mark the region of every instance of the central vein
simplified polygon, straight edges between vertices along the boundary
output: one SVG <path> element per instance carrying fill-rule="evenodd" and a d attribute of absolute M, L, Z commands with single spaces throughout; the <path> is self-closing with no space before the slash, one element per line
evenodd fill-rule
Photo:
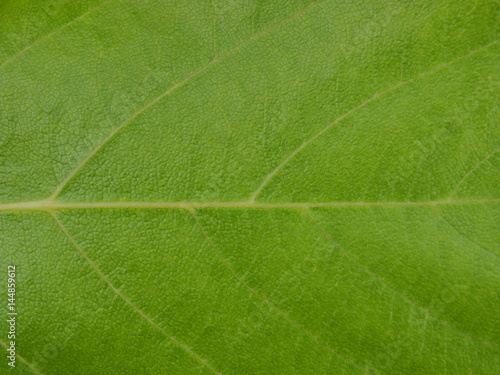
<path fill-rule="evenodd" d="M 46 211 L 76 209 L 124 209 L 128 208 L 143 209 L 186 209 L 209 208 L 248 208 L 273 209 L 286 208 L 305 209 L 319 207 L 394 207 L 417 206 L 457 205 L 472 204 L 500 203 L 500 199 L 471 199 L 467 200 L 442 200 L 418 202 L 327 202 L 320 203 L 308 202 L 261 203 L 257 202 L 244 201 L 228 202 L 142 202 L 138 201 L 122 202 L 65 202 L 53 200 L 43 200 L 0 204 L 0 211 Z"/>

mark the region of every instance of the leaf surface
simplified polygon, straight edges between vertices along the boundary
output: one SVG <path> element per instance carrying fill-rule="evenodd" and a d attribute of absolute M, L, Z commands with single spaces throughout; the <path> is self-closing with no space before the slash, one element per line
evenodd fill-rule
<path fill-rule="evenodd" d="M 2 265 L 15 264 L 18 270 L 17 374 L 496 374 L 499 370 L 500 192 L 499 1 L 299 1 L 280 3 L 253 1 L 64 1 L 4 0 L 0 5 L 0 212 Z M 8 339 L 1 336 L 0 344 L 8 348 Z"/>

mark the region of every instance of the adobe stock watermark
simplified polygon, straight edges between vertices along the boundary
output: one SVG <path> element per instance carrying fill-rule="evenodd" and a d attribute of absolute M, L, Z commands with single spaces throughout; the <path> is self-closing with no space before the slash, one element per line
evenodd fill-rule
<path fill-rule="evenodd" d="M 414 335 L 410 334 L 413 332 L 417 332 L 421 327 L 425 327 L 426 321 L 428 319 L 439 319 L 448 304 L 455 302 L 457 298 L 457 291 L 449 287 L 445 287 L 436 298 L 433 299 L 425 311 L 422 308 L 422 314 L 418 317 L 410 318 L 408 321 L 409 327 L 404 331 L 399 331 L 394 340 L 388 344 L 384 346 L 384 352 L 375 357 L 373 365 L 377 368 L 372 369 L 374 374 L 383 374 L 386 370 L 394 365 L 408 347 L 414 343 Z"/>
<path fill-rule="evenodd" d="M 268 296 L 257 291 L 269 303 L 260 303 L 256 300 L 251 304 L 250 313 L 242 319 L 238 327 L 236 335 L 227 338 L 227 343 L 231 345 L 243 342 L 253 334 L 265 328 L 266 322 L 273 319 L 271 315 L 276 308 L 278 314 L 286 314 L 290 319 L 294 319 L 293 315 L 289 315 L 290 311 L 286 308 L 296 296 L 301 294 L 309 283 L 303 283 L 323 268 L 325 264 L 328 264 L 338 245 L 327 247 L 317 246 L 290 270 L 290 275 L 294 275 L 295 282 L 291 283 L 285 292 L 278 293 Z M 444 285 L 431 301 L 423 307 L 417 309 L 418 313 L 409 315 L 406 327 L 398 329 L 391 334 L 388 334 L 379 354 L 372 359 L 370 369 L 375 374 L 383 374 L 392 367 L 397 366 L 399 361 L 403 360 L 415 344 L 415 333 L 424 330 L 429 321 L 440 321 L 448 306 L 456 302 L 460 293 L 460 289 L 451 285 Z M 346 309 L 346 305 L 338 305 L 338 309 Z M 335 315 L 337 311 L 331 311 L 331 317 Z"/>
<path fill-rule="evenodd" d="M 303 293 L 306 284 L 301 281 L 306 280 L 316 273 L 328 260 L 334 252 L 335 245 L 331 245 L 326 247 L 312 245 L 313 250 L 303 258 L 301 262 L 296 263 L 290 272 L 295 282 L 291 283 L 288 287 L 285 292 L 266 297 L 259 293 L 264 299 L 263 303 L 254 303 L 252 312 L 244 318 L 238 328 L 237 335 L 232 338 L 238 341 L 243 341 L 252 334 L 255 330 L 260 328 L 270 316 L 271 311 L 275 310 L 276 313 L 280 315 L 286 314 L 288 318 L 293 319 L 283 307 L 288 302 L 294 299 L 294 297 Z M 324 235 L 319 234 L 317 242 L 320 242 Z"/>
<path fill-rule="evenodd" d="M 14 367 L 16 366 L 16 332 L 17 318 L 16 295 L 16 265 L 8 265 L 7 272 L 7 310 L 8 308 L 7 317 L 8 327 L 9 327 L 7 336 L 8 340 L 7 344 L 8 346 L 7 350 L 8 354 L 7 357 L 9 366 Z"/>
<path fill-rule="evenodd" d="M 7 327 L 6 338 L 7 336 L 6 348 L 6 353 L 7 365 L 13 368 L 17 367 L 19 358 L 18 351 L 19 331 L 18 323 L 17 286 L 18 267 L 15 265 L 7 265 L 7 277 L 6 281 L 7 289 L 7 301 L 6 305 L 7 309 L 6 317 Z M 36 350 L 30 361 L 32 367 L 39 371 L 44 369 L 51 361 L 58 357 L 60 353 L 68 344 L 71 338 L 74 334 L 78 324 L 73 322 L 66 325 L 61 329 L 56 329 L 52 330 L 53 335 L 50 336 L 49 341 L 38 350 Z"/>
<path fill-rule="evenodd" d="M 16 330 L 17 318 L 16 295 L 16 265 L 8 265 L 7 270 L 7 320 L 9 328 L 7 336 L 8 340 L 7 344 L 8 346 L 7 350 L 8 354 L 7 357 L 9 366 L 14 367 L 16 366 Z"/>

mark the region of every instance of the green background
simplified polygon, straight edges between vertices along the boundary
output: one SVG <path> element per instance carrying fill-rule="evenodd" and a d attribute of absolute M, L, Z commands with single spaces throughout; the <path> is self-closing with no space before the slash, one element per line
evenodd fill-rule
<path fill-rule="evenodd" d="M 499 0 L 388 1 L 384 0 L 267 2 L 255 0 L 126 1 L 2 0 L 0 6 L 0 251 L 5 282 L 0 282 L 6 312 L 7 264 L 17 265 L 17 368 L 10 369 L 5 357 L 0 364 L 0 374 L 498 374 L 500 370 L 500 228 L 500 131 Z M 6 321 L 0 343 L 8 347 Z"/>

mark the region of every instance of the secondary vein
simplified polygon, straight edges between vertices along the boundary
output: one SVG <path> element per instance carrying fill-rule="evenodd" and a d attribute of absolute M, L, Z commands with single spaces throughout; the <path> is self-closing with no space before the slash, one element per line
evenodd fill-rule
<path fill-rule="evenodd" d="M 82 15 L 65 24 L 59 28 L 42 37 L 31 44 L 25 47 L 9 58 L 0 64 L 0 69 L 7 65 L 18 58 L 20 56 L 42 42 L 48 39 L 62 31 L 82 19 L 95 12 L 107 4 L 115 0 L 108 0 L 82 14 Z"/>
<path fill-rule="evenodd" d="M 139 116 L 176 90 L 184 85 L 216 63 L 238 50 L 252 41 L 257 39 L 270 32 L 270 31 L 295 18 L 313 6 L 320 2 L 314 2 L 265 29 L 253 35 L 241 43 L 227 50 L 174 85 L 148 103 L 133 113 L 115 128 L 95 147 L 79 163 L 56 188 L 50 198 L 53 199 L 57 198 L 64 188 L 83 167 L 112 139 L 125 127 Z"/>
<path fill-rule="evenodd" d="M 189 211 L 196 225 L 206 240 L 214 250 L 221 261 L 234 278 L 250 292 L 264 302 L 271 308 L 284 318 L 287 321 L 326 349 L 337 357 L 355 367 L 359 370 L 365 373 L 372 374 L 369 370 L 355 362 L 352 358 L 347 357 L 331 347 L 317 336 L 308 330 L 298 322 L 290 317 L 287 313 L 282 310 L 266 297 L 260 294 L 238 275 L 229 262 L 223 255 L 222 253 L 208 234 L 200 222 L 193 209 Z"/>
<path fill-rule="evenodd" d="M 441 64 L 408 80 L 400 82 L 380 92 L 376 93 L 371 97 L 355 107 L 343 114 L 310 138 L 305 141 L 294 150 L 277 166 L 266 176 L 256 190 L 250 195 L 250 201 L 254 201 L 271 179 L 293 158 L 310 144 L 320 137 L 334 126 L 343 120 L 381 97 L 386 95 L 404 86 L 440 70 L 473 55 L 498 43 L 498 41 L 493 41 L 493 42 L 471 51 L 466 54 L 447 62 Z"/>
<path fill-rule="evenodd" d="M 80 246 L 62 223 L 54 212 L 49 212 L 50 214 L 61 231 L 77 251 L 91 267 L 99 277 L 102 280 L 108 285 L 108 287 L 141 317 L 145 320 L 157 330 L 167 337 L 199 362 L 214 373 L 220 375 L 222 374 L 217 371 L 205 360 L 196 353 L 187 345 L 179 341 L 178 339 L 167 332 L 155 322 L 144 312 L 139 308 L 126 296 L 117 288 L 112 283 L 107 277 L 99 268 L 88 256 L 81 246 Z"/>
<path fill-rule="evenodd" d="M 16 358 L 20 361 L 24 363 L 34 374 L 39 375 L 43 375 L 41 372 L 23 357 L 16 352 Z M 0 345 L 4 347 L 6 349 L 8 349 L 8 345 L 4 342 L 1 339 L 0 341 Z"/>
<path fill-rule="evenodd" d="M 499 349 L 498 347 L 483 339 L 473 336 L 468 333 L 461 330 L 450 323 L 436 316 L 427 308 L 421 305 L 394 287 L 387 281 L 360 261 L 349 251 L 332 237 L 314 217 L 310 210 L 306 210 L 307 215 L 323 235 L 329 239 L 335 246 L 337 246 L 346 257 L 360 268 L 387 287 L 393 292 L 403 298 L 408 303 L 422 311 L 430 317 L 438 322 L 442 325 L 457 332 L 471 340 L 481 343 L 481 344 L 494 349 Z"/>

